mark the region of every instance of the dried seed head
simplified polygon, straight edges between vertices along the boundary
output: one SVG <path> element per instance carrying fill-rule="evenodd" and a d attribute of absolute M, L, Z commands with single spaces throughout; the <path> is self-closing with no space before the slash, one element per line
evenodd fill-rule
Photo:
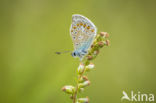
<path fill-rule="evenodd" d="M 106 40 L 106 45 L 109 46 L 110 45 L 110 41 L 108 40 Z"/>
<path fill-rule="evenodd" d="M 92 60 L 94 58 L 90 55 L 88 55 L 87 58 L 88 60 Z"/>
<path fill-rule="evenodd" d="M 70 99 L 73 99 L 73 96 L 71 94 Z"/>
<path fill-rule="evenodd" d="M 100 36 L 102 36 L 106 38 L 110 37 L 108 36 L 110 35 L 106 32 L 100 32 Z"/>
<path fill-rule="evenodd" d="M 80 88 L 79 90 L 80 92 L 84 92 L 84 88 Z"/>
<path fill-rule="evenodd" d="M 94 64 L 92 63 L 91 63 L 86 67 L 92 69 L 94 68 Z"/>
<path fill-rule="evenodd" d="M 91 47 L 92 49 L 94 46 L 94 44 L 92 44 Z"/>
<path fill-rule="evenodd" d="M 87 76 L 83 76 L 79 79 L 79 83 L 81 83 L 88 80 Z"/>
<path fill-rule="evenodd" d="M 82 88 L 90 85 L 90 81 L 88 80 L 86 81 L 82 82 L 84 83 L 79 83 L 78 86 L 80 88 Z"/>
<path fill-rule="evenodd" d="M 62 89 L 62 91 L 66 92 L 64 93 L 73 94 L 74 93 L 74 89 L 75 89 L 73 86 L 69 85 L 68 86 L 64 86 Z"/>
<path fill-rule="evenodd" d="M 100 32 L 100 36 L 104 36 L 105 34 L 105 32 Z"/>
<path fill-rule="evenodd" d="M 85 98 L 80 98 L 79 97 L 78 102 L 83 103 L 89 103 L 89 98 L 87 97 Z"/>
<path fill-rule="evenodd" d="M 62 91 L 65 91 L 67 89 L 64 87 L 63 86 Z"/>
<path fill-rule="evenodd" d="M 81 77 L 86 81 L 88 80 L 88 77 L 86 76 Z"/>
<path fill-rule="evenodd" d="M 97 43 L 99 44 L 98 45 L 101 47 L 105 46 L 103 45 L 105 44 L 101 41 Z"/>
<path fill-rule="evenodd" d="M 87 66 L 86 67 L 86 71 L 89 71 L 94 69 L 94 65 L 95 64 L 91 63 Z"/>
<path fill-rule="evenodd" d="M 99 54 L 99 50 L 95 50 L 94 53 L 95 55 Z"/>
<path fill-rule="evenodd" d="M 78 68 L 77 71 L 80 75 L 84 70 L 84 64 L 81 63 Z"/>

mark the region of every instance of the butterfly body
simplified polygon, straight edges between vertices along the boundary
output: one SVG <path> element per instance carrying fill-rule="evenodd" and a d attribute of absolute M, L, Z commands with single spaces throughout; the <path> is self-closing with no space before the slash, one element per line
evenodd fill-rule
<path fill-rule="evenodd" d="M 81 15 L 77 14 L 76 14 L 72 16 L 72 25 L 71 23 L 70 33 L 73 41 L 74 47 L 74 51 L 72 52 L 72 56 L 75 57 L 79 57 L 80 59 L 81 60 L 82 60 L 84 56 L 88 53 L 88 49 L 89 49 L 96 35 L 96 32 L 97 30 L 94 24 L 87 18 Z"/>

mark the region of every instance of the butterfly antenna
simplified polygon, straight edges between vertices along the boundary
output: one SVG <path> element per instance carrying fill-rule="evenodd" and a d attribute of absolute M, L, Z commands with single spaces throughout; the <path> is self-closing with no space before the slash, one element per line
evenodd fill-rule
<path fill-rule="evenodd" d="M 59 55 L 62 53 L 60 52 L 54 52 Z"/>
<path fill-rule="evenodd" d="M 71 52 L 72 51 L 65 51 L 63 52 L 55 52 L 55 54 L 59 54 L 58 55 Z"/>

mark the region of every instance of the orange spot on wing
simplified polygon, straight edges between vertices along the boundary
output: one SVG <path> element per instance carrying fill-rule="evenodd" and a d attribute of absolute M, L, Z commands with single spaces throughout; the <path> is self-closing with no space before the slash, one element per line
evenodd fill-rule
<path fill-rule="evenodd" d="M 86 25 L 86 24 L 84 24 L 83 26 L 85 29 Z"/>
<path fill-rule="evenodd" d="M 88 26 L 87 29 L 90 29 L 90 26 Z"/>
<path fill-rule="evenodd" d="M 76 26 L 75 26 L 72 28 L 76 29 Z"/>
<path fill-rule="evenodd" d="M 83 24 L 84 23 L 80 23 L 81 27 Z"/>
<path fill-rule="evenodd" d="M 92 29 L 91 32 L 94 32 L 94 29 Z"/>

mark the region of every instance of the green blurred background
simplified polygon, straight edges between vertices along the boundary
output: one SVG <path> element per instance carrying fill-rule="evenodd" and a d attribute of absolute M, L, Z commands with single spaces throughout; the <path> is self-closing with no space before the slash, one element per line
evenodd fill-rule
<path fill-rule="evenodd" d="M 71 23 L 71 18 L 72 14 L 81 14 L 92 20 L 98 28 L 98 32 L 105 31 L 109 33 L 110 35 L 111 46 L 103 48 L 94 62 L 97 69 L 89 73 L 89 78 L 91 82 L 90 86 L 86 88 L 82 96 L 89 96 L 90 100 L 90 103 L 121 103 L 122 92 L 124 89 L 128 94 L 132 90 L 137 93 L 138 90 L 142 93 L 151 93 L 156 94 L 156 19 L 156 0 L 63 0 L 0 0 L 0 103 L 70 103 L 72 102 L 65 93 L 60 90 L 65 85 L 71 84 L 75 85 L 76 69 L 79 64 L 79 59 L 74 59 L 70 54 L 58 55 L 54 54 L 55 51 L 74 50 L 69 32 L 69 28 Z"/>

